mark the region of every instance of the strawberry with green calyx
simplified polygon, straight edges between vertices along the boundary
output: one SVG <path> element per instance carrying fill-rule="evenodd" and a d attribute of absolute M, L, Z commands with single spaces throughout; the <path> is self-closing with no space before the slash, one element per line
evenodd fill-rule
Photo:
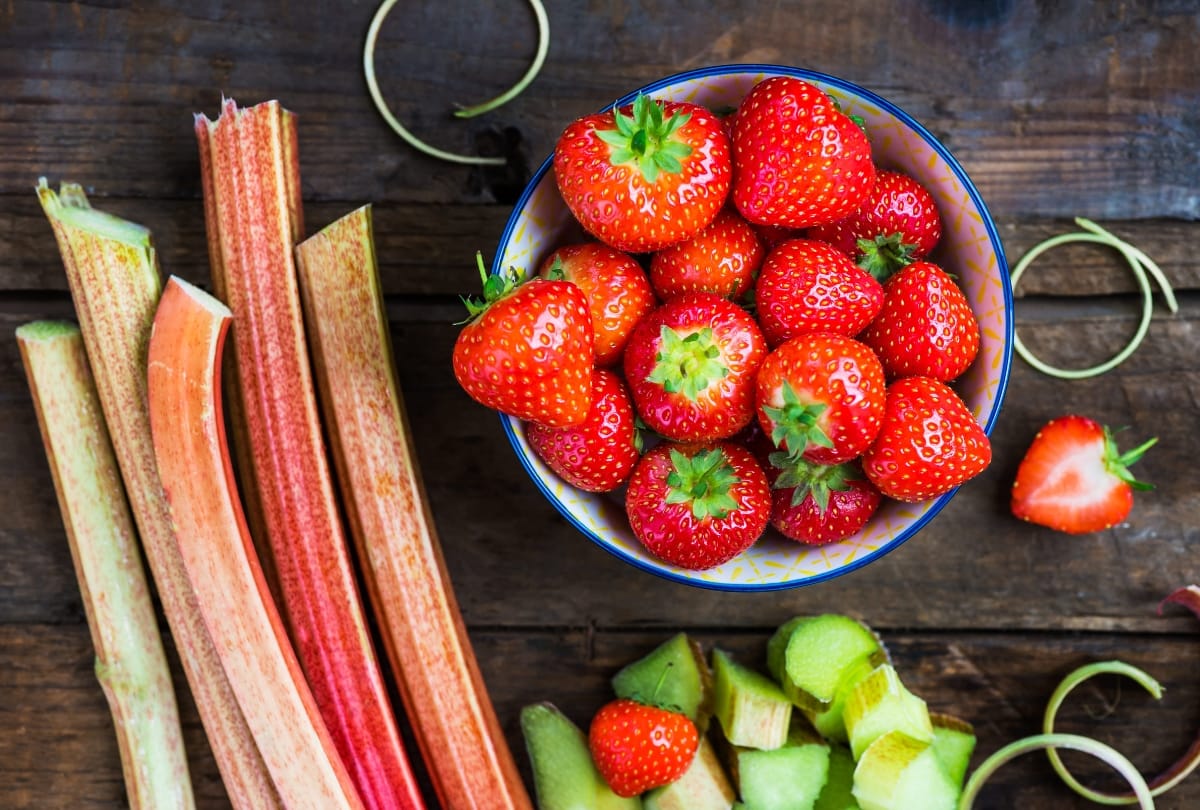
<path fill-rule="evenodd" d="M 618 698 L 603 706 L 592 719 L 588 735 L 589 749 L 598 771 L 615 794 L 621 797 L 632 797 L 651 789 L 669 784 L 679 779 L 691 764 L 700 743 L 698 730 L 691 719 L 679 712 L 627 698 Z"/>
<path fill-rule="evenodd" d="M 887 497 L 906 502 L 920 502 L 942 495 L 979 474 L 990 464 L 992 454 L 989 439 L 960 397 L 947 385 L 937 380 L 923 377 L 909 377 L 894 381 L 887 390 L 885 413 L 882 426 L 875 441 L 862 457 L 863 470 L 873 484 Z"/>
<path fill-rule="evenodd" d="M 733 129 L 734 171 L 733 199 L 740 213 L 751 223 L 801 228 L 837 221 L 855 211 L 873 187 L 876 172 L 867 135 L 824 92 L 808 82 L 790 76 L 775 76 L 757 83 L 740 103 Z"/>
<path fill-rule="evenodd" d="M 788 454 L 822 464 L 837 464 L 854 459 L 870 446 L 879 430 L 884 416 L 885 380 L 882 367 L 870 348 L 849 337 L 828 333 L 812 333 L 795 337 L 779 346 L 763 361 L 756 379 L 756 406 L 759 425 L 775 446 Z"/>
<path fill-rule="evenodd" d="M 1081 534 L 1105 530 L 1124 520 L 1133 508 L 1133 491 L 1153 489 L 1150 485 L 1138 481 L 1129 470 L 1158 439 L 1152 439 L 1129 451 L 1121 453 L 1110 430 L 1092 419 L 1072 414 L 1052 420 L 1038 432 L 1018 467 L 1011 494 L 1011 510 L 1018 518 L 1070 534 Z"/>
<path fill-rule="evenodd" d="M 664 300 L 689 292 L 712 292 L 734 300 L 744 298 L 752 289 L 765 253 L 755 231 L 734 209 L 727 207 L 721 211 L 710 225 L 694 237 L 655 253 L 651 260 L 650 281 L 657 295 Z"/>
<path fill-rule="evenodd" d="M 772 501 L 771 524 L 786 537 L 808 545 L 823 545 L 842 540 L 857 533 L 876 511 L 882 499 L 878 490 L 866 477 L 856 462 L 833 465 L 816 464 L 801 458 L 795 458 L 782 451 L 774 451 L 768 458 L 767 476 L 772 483 Z"/>
<path fill-rule="evenodd" d="M 594 356 L 592 327 L 586 299 L 579 287 L 566 281 L 551 281 L 535 278 L 524 282 L 522 273 L 512 268 L 493 275 L 488 274 L 479 253 L 476 259 L 483 282 L 484 300 L 463 298 L 470 314 L 456 340 L 451 360 L 456 379 L 467 394 L 484 406 L 523 419 L 554 427 L 578 424 L 586 418 L 591 400 L 591 374 Z"/>
<path fill-rule="evenodd" d="M 754 376 L 768 348 L 755 319 L 739 306 L 714 293 L 690 293 L 673 298 L 641 320 L 628 341 L 624 356 L 624 370 L 639 416 L 652 430 L 664 437 L 679 441 L 709 441 L 732 436 L 752 420 L 754 413 Z"/>
<path fill-rule="evenodd" d="M 619 363 L 626 341 L 638 321 L 658 305 L 647 274 L 632 256 L 598 242 L 565 245 L 553 251 L 542 263 L 539 274 L 544 279 L 570 281 L 579 286 L 587 299 L 593 327 L 596 366 L 606 367 Z"/>
<path fill-rule="evenodd" d="M 883 286 L 883 303 L 878 315 L 858 337 L 875 350 L 889 377 L 922 376 L 947 381 L 955 379 L 967 370 L 978 354 L 980 343 L 980 327 L 967 299 L 952 277 L 935 264 L 920 260 L 897 271 Z"/>
<path fill-rule="evenodd" d="M 774 347 L 799 334 L 814 332 L 828 332 L 850 336 L 856 335 L 874 319 L 884 304 L 884 292 L 879 282 L 830 245 L 812 239 L 794 239 L 783 243 L 771 251 L 763 262 L 755 289 L 755 308 L 759 323 L 770 345 Z"/>
<path fill-rule="evenodd" d="M 556 143 L 553 164 L 556 182 L 564 202 L 584 229 L 600 241 L 630 253 L 653 252 L 694 236 L 711 223 L 727 200 L 732 172 L 730 144 L 720 119 L 702 106 L 684 102 L 656 101 L 640 94 L 630 106 L 582 117 L 568 125 Z"/>
<path fill-rule="evenodd" d="M 747 447 L 726 441 L 707 444 L 660 444 L 645 453 L 629 479 L 626 497 L 626 511 L 634 534 L 650 553 L 668 563 L 690 570 L 703 570 L 721 565 L 751 546 L 764 532 L 769 520 L 771 496 L 765 472 Z"/>

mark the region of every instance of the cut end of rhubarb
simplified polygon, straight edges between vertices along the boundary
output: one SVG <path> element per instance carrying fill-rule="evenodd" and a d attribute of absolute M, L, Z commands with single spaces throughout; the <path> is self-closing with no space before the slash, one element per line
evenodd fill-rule
<path fill-rule="evenodd" d="M 110 239 L 132 247 L 152 249 L 151 231 L 146 227 L 105 212 L 92 208 L 81 186 L 73 183 L 62 183 L 59 192 L 55 192 L 49 185 L 45 177 L 41 177 L 37 186 L 38 197 L 48 218 L 74 227 L 99 237 Z"/>

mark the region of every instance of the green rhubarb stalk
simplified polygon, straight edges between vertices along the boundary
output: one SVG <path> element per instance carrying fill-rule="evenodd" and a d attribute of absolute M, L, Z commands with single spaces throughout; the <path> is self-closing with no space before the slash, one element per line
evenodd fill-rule
<path fill-rule="evenodd" d="M 74 323 L 39 320 L 17 328 L 16 335 L 69 544 L 96 655 L 95 670 L 113 716 L 129 805 L 134 809 L 193 808 L 195 804 L 173 686 L 145 574 L 135 529 L 79 329 Z"/>
<path fill-rule="evenodd" d="M 42 178 L 36 191 L 57 240 L 97 391 L 143 549 L 190 688 L 230 800 L 236 808 L 280 807 L 279 799 L 232 692 L 184 570 L 154 457 L 146 395 L 146 356 L 151 329 L 162 286 L 150 232 L 146 228 L 92 208 L 80 185 L 65 183 L 58 194 Z"/>

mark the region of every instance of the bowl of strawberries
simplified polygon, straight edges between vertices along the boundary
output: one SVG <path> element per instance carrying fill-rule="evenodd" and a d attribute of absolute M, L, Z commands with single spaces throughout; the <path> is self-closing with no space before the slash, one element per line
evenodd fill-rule
<path fill-rule="evenodd" d="M 540 492 L 585 536 L 637 568 L 680 582 L 716 589 L 769 590 L 815 583 L 865 566 L 912 537 L 991 461 L 989 435 L 1002 405 L 1011 361 L 1013 300 L 1002 244 L 986 206 L 960 164 L 932 134 L 892 103 L 841 78 L 776 64 L 697 68 L 653 83 L 565 126 L 552 154 L 535 173 L 507 223 L 486 281 L 454 348 L 455 377 L 471 397 L 502 414 L 500 424 Z"/>

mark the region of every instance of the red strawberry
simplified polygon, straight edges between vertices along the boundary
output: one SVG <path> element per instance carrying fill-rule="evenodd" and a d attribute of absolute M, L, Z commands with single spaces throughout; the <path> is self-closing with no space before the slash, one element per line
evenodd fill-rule
<path fill-rule="evenodd" d="M 639 415 L 649 427 L 666 438 L 684 441 L 706 441 L 733 436 L 754 417 L 754 377 L 767 350 L 766 342 L 753 318 L 744 309 L 714 293 L 688 293 L 668 301 L 637 324 L 624 353 L 624 371 Z"/>
<path fill-rule="evenodd" d="M 613 371 L 597 369 L 592 373 L 591 406 L 586 419 L 579 425 L 555 428 L 530 423 L 527 427 L 526 436 L 535 453 L 569 484 L 585 491 L 607 492 L 616 488 L 626 480 L 640 457 L 640 444 L 633 405 L 624 383 Z"/>
<path fill-rule="evenodd" d="M 488 276 L 481 257 L 477 257 L 485 291 L 484 302 L 466 300 L 471 319 L 457 337 L 451 361 L 459 384 L 473 398 L 485 406 L 522 419 L 553 426 L 577 425 L 586 418 L 590 403 L 590 385 L 593 362 L 593 334 L 586 299 L 578 286 L 564 281 L 549 281 L 536 278 L 521 283 L 515 269 Z"/>
<path fill-rule="evenodd" d="M 817 87 L 795 77 L 775 76 L 755 85 L 739 106 L 733 131 L 734 171 L 733 198 L 738 209 L 749 222 L 800 228 L 836 221 L 855 211 L 874 184 L 875 173 L 870 144 L 861 127 L 838 109 L 834 101 Z"/>
<path fill-rule="evenodd" d="M 699 733 L 693 721 L 684 714 L 621 697 L 606 704 L 594 715 L 589 730 L 588 745 L 598 771 L 615 794 L 627 798 L 678 780 L 691 764 L 699 745 Z"/>
<path fill-rule="evenodd" d="M 880 428 L 884 413 L 885 385 L 883 370 L 874 354 L 868 347 L 849 337 L 828 333 L 812 333 L 795 337 L 775 349 L 762 363 L 756 382 L 757 421 L 775 446 L 793 456 L 801 456 L 816 463 L 837 464 L 854 459 L 870 446 Z"/>
<path fill-rule="evenodd" d="M 633 253 L 655 251 L 695 235 L 711 222 L 727 200 L 731 179 L 730 143 L 719 118 L 700 105 L 680 102 L 659 102 L 640 95 L 631 106 L 586 116 L 570 124 L 558 139 L 552 161 L 560 194 L 579 223 L 594 237 L 618 249 Z"/>
<path fill-rule="evenodd" d="M 940 240 L 942 229 L 941 219 L 934 198 L 918 181 L 903 173 L 882 170 L 877 172 L 872 190 L 859 208 L 852 215 L 833 223 L 814 227 L 807 232 L 808 237 L 829 242 L 852 258 L 863 268 L 882 281 L 901 267 L 930 253 Z"/>
<path fill-rule="evenodd" d="M 888 389 L 883 424 L 875 441 L 862 458 L 863 471 L 885 496 L 908 502 L 919 502 L 942 495 L 983 471 L 991 461 L 991 447 L 987 436 L 959 396 L 943 382 L 923 377 L 908 377 L 894 382 Z"/>
<path fill-rule="evenodd" d="M 1121 455 L 1109 429 L 1084 416 L 1068 415 L 1051 421 L 1038 432 L 1019 466 L 1012 490 L 1011 511 L 1019 518 L 1063 532 L 1079 534 L 1104 530 L 1124 520 L 1132 509 L 1134 489 L 1145 490 L 1152 487 L 1136 480 L 1128 470 L 1157 440 L 1153 439 Z"/>
<path fill-rule="evenodd" d="M 650 279 L 656 293 L 664 300 L 688 292 L 713 292 L 728 298 L 741 298 L 752 289 L 764 252 L 754 229 L 730 207 L 721 211 L 710 225 L 693 238 L 661 250 L 651 258 Z"/>
<path fill-rule="evenodd" d="M 755 308 L 760 325 L 770 345 L 777 346 L 790 338 L 803 333 L 826 332 L 854 336 L 876 317 L 884 303 L 884 294 L 880 283 L 832 246 L 815 240 L 795 239 L 783 243 L 770 252 L 763 263 L 755 293 Z"/>
<path fill-rule="evenodd" d="M 842 540 L 857 533 L 876 511 L 881 501 L 881 494 L 869 481 L 856 463 L 821 465 L 790 457 L 781 450 L 769 455 L 767 473 L 772 485 L 772 505 L 771 524 L 786 537 L 808 545 L 822 545 Z"/>
<path fill-rule="evenodd" d="M 633 257 L 601 243 L 593 242 L 560 247 L 545 259 L 538 274 L 545 279 L 571 281 L 581 288 L 588 302 L 594 332 L 596 365 L 606 367 L 618 363 L 629 335 L 638 321 L 658 304 L 645 272 Z"/>
<path fill-rule="evenodd" d="M 764 533 L 769 519 L 771 496 L 765 473 L 750 451 L 741 445 L 726 441 L 708 444 L 687 444 L 661 443 L 645 453 L 629 479 L 625 502 L 631 528 L 647 550 L 658 558 L 685 569 L 702 570 L 721 565 L 751 546 Z"/>
<path fill-rule="evenodd" d="M 923 376 L 945 381 L 955 379 L 969 367 L 978 353 L 980 342 L 979 324 L 964 294 L 951 277 L 934 264 L 922 261 L 903 267 L 885 283 L 883 307 L 876 318 L 860 335 L 860 339 L 875 350 L 890 377 Z"/>

